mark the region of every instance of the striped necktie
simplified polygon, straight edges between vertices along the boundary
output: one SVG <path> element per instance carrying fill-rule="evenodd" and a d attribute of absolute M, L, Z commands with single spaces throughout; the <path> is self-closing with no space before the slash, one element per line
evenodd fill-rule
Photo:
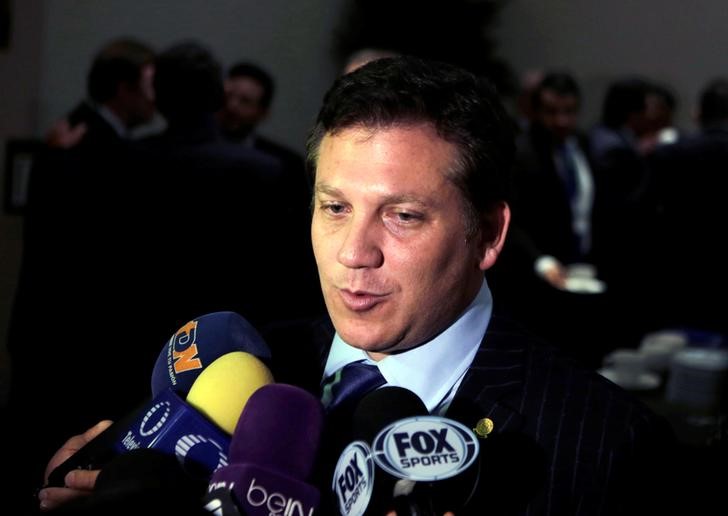
<path fill-rule="evenodd" d="M 572 150 L 566 145 L 562 145 L 559 151 L 561 162 L 560 174 L 563 181 L 565 190 L 570 203 L 573 203 L 577 192 L 577 173 L 575 160 Z"/>
<path fill-rule="evenodd" d="M 323 380 L 322 385 L 322 396 L 321 401 L 328 413 L 343 405 L 349 405 L 356 402 L 369 392 L 386 383 L 377 366 L 360 361 L 348 364 Z"/>

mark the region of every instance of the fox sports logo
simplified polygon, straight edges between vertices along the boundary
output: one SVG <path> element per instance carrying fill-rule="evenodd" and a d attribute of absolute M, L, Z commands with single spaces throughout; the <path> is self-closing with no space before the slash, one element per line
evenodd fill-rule
<path fill-rule="evenodd" d="M 449 478 L 468 468 L 477 458 L 479 451 L 479 445 L 477 437 L 470 429 L 456 421 L 436 416 L 418 416 L 399 420 L 386 427 L 375 437 L 372 447 L 375 462 L 384 470 L 394 476 L 419 481 L 434 481 Z"/>

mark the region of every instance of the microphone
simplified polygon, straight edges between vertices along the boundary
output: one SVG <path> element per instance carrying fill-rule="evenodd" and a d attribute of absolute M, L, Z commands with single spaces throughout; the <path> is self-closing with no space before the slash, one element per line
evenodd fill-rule
<path fill-rule="evenodd" d="M 192 385 L 185 402 L 170 387 L 164 390 L 145 406 L 107 429 L 55 469 L 49 476 L 48 485 L 63 486 L 63 480 L 67 472 L 73 469 L 98 469 L 116 456 L 140 448 L 151 448 L 175 457 L 190 474 L 208 480 L 214 470 L 228 463 L 227 455 L 231 433 L 249 397 L 260 387 L 273 381 L 272 374 L 260 360 L 247 352 L 235 351 L 226 354 L 215 360 L 200 373 Z"/>
<path fill-rule="evenodd" d="M 216 516 L 244 516 L 237 504 L 233 496 L 232 491 L 225 486 L 213 488 L 209 487 L 208 493 L 202 498 L 203 508 L 206 512 L 205 514 L 210 513 Z"/>
<path fill-rule="evenodd" d="M 400 387 L 386 386 L 369 393 L 362 398 L 354 410 L 348 430 L 351 440 L 341 453 L 334 469 L 331 486 L 334 497 L 333 504 L 341 515 L 350 516 L 369 514 L 383 514 L 395 509 L 394 489 L 398 478 L 376 466 L 371 445 L 379 433 L 391 424 L 404 418 L 428 414 L 427 408 L 419 397 L 411 391 Z"/>
<path fill-rule="evenodd" d="M 480 445 L 478 438 L 471 429 L 456 421 L 445 417 L 428 415 L 404 418 L 386 427 L 375 437 L 372 447 L 374 461 L 378 467 L 399 479 L 394 486 L 393 493 L 397 515 L 421 515 L 434 516 L 450 512 L 462 515 L 474 496 L 479 483 L 480 471 L 479 455 Z"/>
<path fill-rule="evenodd" d="M 218 499 L 213 493 L 222 488 L 229 489 L 241 513 L 250 516 L 267 516 L 271 514 L 312 516 L 321 502 L 319 490 L 308 482 L 316 461 L 324 419 L 324 410 L 319 400 L 307 391 L 292 385 L 271 383 L 263 386 L 253 393 L 237 423 L 229 448 L 229 465 L 220 468 L 215 471 L 209 484 L 209 496 Z M 218 514 L 229 514 L 219 510 Z"/>
<path fill-rule="evenodd" d="M 460 513 L 471 499 L 478 483 L 480 469 L 478 460 L 480 448 L 477 436 L 469 428 L 454 420 L 428 414 L 426 408 L 416 395 L 405 389 L 390 387 L 375 391 L 363 399 L 353 415 L 353 427 L 361 439 L 353 441 L 342 454 L 336 468 L 332 488 L 337 496 L 341 515 L 382 514 L 393 510 L 399 515 L 439 515 L 449 511 Z"/>
<path fill-rule="evenodd" d="M 199 499 L 205 491 L 206 485 L 188 474 L 174 457 L 153 449 L 142 448 L 133 450 L 116 457 L 103 467 L 98 476 L 92 493 L 87 497 L 81 498 L 62 508 L 58 514 L 72 514 L 76 516 L 94 515 L 115 516 L 127 515 L 135 511 L 149 514 L 204 515 Z"/>
<path fill-rule="evenodd" d="M 207 314 L 191 320 L 177 330 L 164 346 L 155 362 L 151 378 L 151 391 L 153 397 L 170 386 L 175 392 L 187 393 L 201 371 L 217 358 L 232 351 L 244 351 L 269 364 L 271 359 L 270 350 L 260 334 L 249 322 L 237 313 L 229 311 L 221 311 Z"/>
<path fill-rule="evenodd" d="M 187 402 L 228 434 L 232 435 L 245 406 L 254 392 L 264 385 L 270 384 L 274 381 L 272 373 L 259 359 L 247 352 L 235 351 L 226 354 L 218 358 L 202 371 L 192 385 L 186 397 Z"/>

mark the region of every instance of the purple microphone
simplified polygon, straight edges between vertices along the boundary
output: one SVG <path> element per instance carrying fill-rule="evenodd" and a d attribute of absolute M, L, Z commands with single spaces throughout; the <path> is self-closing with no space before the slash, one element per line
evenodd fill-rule
<path fill-rule="evenodd" d="M 320 490 L 306 482 L 313 472 L 324 422 L 323 407 L 317 398 L 303 389 L 290 385 L 273 383 L 261 387 L 251 395 L 236 426 L 228 452 L 229 465 L 219 468 L 213 475 L 209 485 L 210 492 L 224 487 L 231 491 L 236 502 L 247 516 L 267 516 L 271 514 L 300 514 L 311 515 L 317 510 L 320 500 Z"/>

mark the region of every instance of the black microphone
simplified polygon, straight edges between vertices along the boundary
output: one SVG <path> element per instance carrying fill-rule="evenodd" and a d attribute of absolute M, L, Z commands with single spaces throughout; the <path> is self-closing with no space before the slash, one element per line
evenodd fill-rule
<path fill-rule="evenodd" d="M 402 477 L 395 483 L 394 490 L 398 516 L 438 516 L 450 511 L 458 515 L 471 514 L 470 510 L 477 509 L 473 514 L 482 514 L 482 507 L 478 507 L 473 502 L 481 482 L 480 444 L 476 435 L 466 427 L 453 420 L 438 415 L 406 420 L 377 439 L 383 440 L 382 448 L 388 447 L 387 440 L 393 441 L 398 451 L 402 450 L 401 464 L 392 470 L 392 474 Z M 395 464 L 391 457 L 384 457 L 384 463 Z"/>
<path fill-rule="evenodd" d="M 419 397 L 411 391 L 400 387 L 386 386 L 368 393 L 360 400 L 353 413 L 349 422 L 335 421 L 338 426 L 336 432 L 346 432 L 350 440 L 338 457 L 331 480 L 331 488 L 334 498 L 331 503 L 341 515 L 350 516 L 368 514 L 384 514 L 392 510 L 403 509 L 397 505 L 402 501 L 399 497 L 395 500 L 395 486 L 400 479 L 376 465 L 371 444 L 379 433 L 393 423 L 407 417 L 427 415 L 426 407 Z"/>
<path fill-rule="evenodd" d="M 393 493 L 398 516 L 438 516 L 448 512 L 466 515 L 471 508 L 479 509 L 482 514 L 482 507 L 478 508 L 472 503 L 482 480 L 480 463 L 481 447 L 479 438 L 470 428 L 453 419 L 434 415 L 427 415 L 404 418 L 390 425 L 378 433 L 371 445 L 376 465 L 399 479 L 395 484 Z"/>
<path fill-rule="evenodd" d="M 246 516 L 236 501 L 232 491 L 227 486 L 223 485 L 218 487 L 209 486 L 208 491 L 203 498 L 203 509 L 209 514 L 216 516 Z"/>
<path fill-rule="evenodd" d="M 349 516 L 365 514 L 382 514 L 393 510 L 400 516 L 436 516 L 451 511 L 461 515 L 468 506 L 479 484 L 480 472 L 479 455 L 480 447 L 478 438 L 470 428 L 452 419 L 428 414 L 424 404 L 412 393 L 404 389 L 390 387 L 375 391 L 363 399 L 353 414 L 354 437 L 361 438 L 352 442 L 341 455 L 335 473 L 332 487 L 337 496 L 340 513 Z"/>
<path fill-rule="evenodd" d="M 133 514 L 172 514 L 186 516 L 201 516 L 205 514 L 200 500 L 206 489 L 206 483 L 188 474 L 174 456 L 152 449 L 140 448 L 115 457 L 102 468 L 97 478 L 93 492 L 87 497 L 78 499 L 54 512 L 64 515 L 85 516 L 99 515 L 108 516 L 119 516 Z"/>

